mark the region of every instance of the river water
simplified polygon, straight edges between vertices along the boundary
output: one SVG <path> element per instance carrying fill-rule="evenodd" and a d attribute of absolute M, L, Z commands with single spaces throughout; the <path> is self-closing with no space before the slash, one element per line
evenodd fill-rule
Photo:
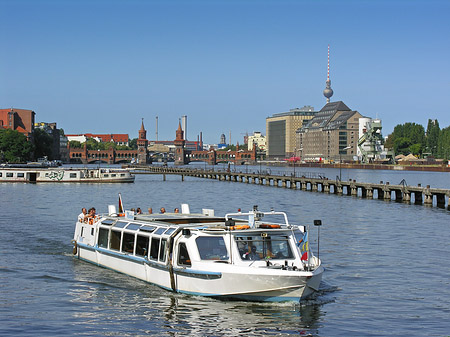
<path fill-rule="evenodd" d="M 0 336 L 54 336 L 71 335 L 94 336 L 349 336 L 450 336 L 450 210 L 377 200 L 247 184 L 186 177 L 184 182 L 177 176 L 168 176 L 165 182 L 161 176 L 138 175 L 134 184 L 27 184 L 7 183 L 0 185 L 0 204 L 2 212 L 0 219 Z M 96 206 L 98 212 L 107 212 L 107 204 L 117 204 L 119 191 L 126 208 L 172 209 L 188 202 L 193 212 L 212 207 L 218 216 L 241 209 L 248 210 L 257 204 L 261 210 L 286 210 L 292 223 L 311 224 L 315 218 L 324 221 L 320 233 L 320 257 L 326 270 L 318 295 L 300 305 L 291 303 L 272 304 L 217 300 L 171 293 L 122 274 L 73 259 L 71 243 L 75 221 L 82 207 Z M 410 185 L 419 183 L 435 187 L 450 188 L 450 174 L 349 170 L 342 170 L 342 179 L 356 179 L 362 181 L 399 183 L 404 178 Z M 333 180 L 339 172 L 335 170 L 316 170 Z M 317 228 L 311 228 L 311 245 L 317 250 Z M 283 168 L 287 173 L 294 168 Z M 272 167 L 263 169 L 280 170 Z"/>

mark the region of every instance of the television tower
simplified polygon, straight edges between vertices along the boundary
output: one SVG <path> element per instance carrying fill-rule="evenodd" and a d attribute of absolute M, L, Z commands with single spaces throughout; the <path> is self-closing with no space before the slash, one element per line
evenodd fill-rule
<path fill-rule="evenodd" d="M 333 94 L 333 90 L 331 89 L 330 70 L 330 47 L 328 44 L 328 57 L 327 72 L 327 76 L 326 87 L 323 92 L 323 94 L 326 98 L 327 103 L 329 103 L 331 98 Z"/>

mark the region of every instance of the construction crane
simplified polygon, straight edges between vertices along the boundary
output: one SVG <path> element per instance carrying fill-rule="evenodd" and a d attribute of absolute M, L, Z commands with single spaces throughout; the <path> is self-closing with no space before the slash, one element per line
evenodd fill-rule
<path fill-rule="evenodd" d="M 358 146 L 360 150 L 362 157 L 362 163 L 368 163 L 372 161 L 381 154 L 383 139 L 381 133 L 382 126 L 381 125 L 381 121 L 378 119 L 367 122 L 366 127 L 366 132 L 359 138 L 358 142 Z"/>

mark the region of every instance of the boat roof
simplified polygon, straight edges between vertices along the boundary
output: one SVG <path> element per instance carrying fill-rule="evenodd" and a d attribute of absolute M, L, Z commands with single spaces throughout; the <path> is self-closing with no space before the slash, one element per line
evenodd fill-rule
<path fill-rule="evenodd" d="M 188 228 L 206 231 L 226 231 L 232 229 L 235 231 L 250 231 L 285 230 L 292 227 L 287 223 L 276 224 L 277 227 L 264 227 L 260 227 L 262 222 L 257 220 L 253 227 L 248 219 L 242 218 L 231 218 L 231 215 L 239 215 L 244 216 L 251 213 L 238 213 L 228 214 L 223 217 L 211 216 L 203 214 L 197 214 L 169 213 L 157 214 L 141 214 L 132 216 L 128 216 L 106 215 L 102 217 L 101 224 L 103 225 L 130 230 L 138 230 L 146 232 L 155 232 L 157 234 L 171 234 L 176 229 Z M 270 212 L 269 214 L 285 214 L 280 212 Z"/>

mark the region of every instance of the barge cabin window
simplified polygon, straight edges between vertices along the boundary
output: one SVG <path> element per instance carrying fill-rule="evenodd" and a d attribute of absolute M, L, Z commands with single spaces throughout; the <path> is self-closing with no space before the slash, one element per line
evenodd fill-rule
<path fill-rule="evenodd" d="M 200 237 L 196 238 L 196 242 L 200 256 L 201 260 L 228 260 L 228 252 L 224 240 L 222 236 L 207 237 L 203 236 L 205 237 Z"/>
<path fill-rule="evenodd" d="M 24 177 L 24 173 L 17 173 L 17 177 L 22 177 L 23 178 Z"/>
<path fill-rule="evenodd" d="M 135 235 L 131 233 L 124 232 L 123 234 L 122 245 L 122 252 L 130 253 L 132 254 L 134 250 L 134 247 Z"/>
<path fill-rule="evenodd" d="M 160 243 L 160 238 L 158 237 L 152 237 L 151 240 L 150 257 L 150 258 L 154 260 L 158 260 L 158 255 Z"/>
<path fill-rule="evenodd" d="M 75 173 L 70 173 L 70 178 L 77 178 L 77 174 Z"/>
<path fill-rule="evenodd" d="M 111 236 L 110 245 L 110 249 L 116 250 L 119 251 L 120 249 L 121 235 L 121 231 L 113 230 L 111 230 Z"/>
<path fill-rule="evenodd" d="M 178 264 L 184 266 L 191 266 L 191 262 L 187 248 L 185 243 L 184 242 L 180 242 L 178 248 Z"/>
<path fill-rule="evenodd" d="M 109 230 L 104 228 L 100 228 L 99 230 L 98 241 L 98 246 L 103 248 L 107 248 L 108 246 L 108 238 Z"/>
<path fill-rule="evenodd" d="M 149 237 L 140 235 L 137 235 L 136 246 L 136 250 L 135 254 L 139 256 L 146 256 L 148 251 L 149 241 Z"/>

